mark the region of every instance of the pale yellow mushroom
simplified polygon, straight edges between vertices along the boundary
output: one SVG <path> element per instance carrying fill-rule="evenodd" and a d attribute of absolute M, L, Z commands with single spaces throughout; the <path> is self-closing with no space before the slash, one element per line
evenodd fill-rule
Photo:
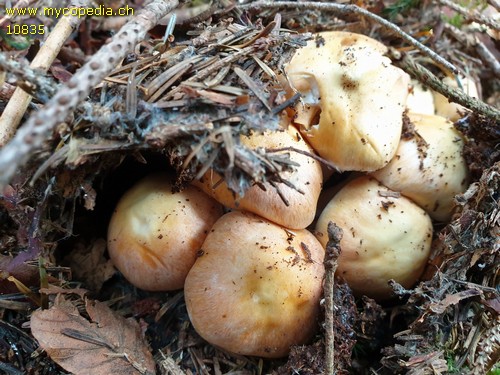
<path fill-rule="evenodd" d="M 340 242 L 341 253 L 338 259 L 337 275 L 344 278 L 355 294 L 382 300 L 390 298 L 393 294 L 392 289 L 388 283 L 391 278 L 406 288 L 412 287 L 422 273 L 429 256 L 433 230 L 431 220 L 425 211 L 407 198 L 390 190 L 373 178 L 362 176 L 350 182 L 340 190 L 321 213 L 316 226 L 317 237 L 325 248 L 328 240 L 327 227 L 330 220 L 343 230 L 343 236 Z"/>
<path fill-rule="evenodd" d="M 296 115 L 293 121 L 299 126 L 303 135 L 319 155 L 335 164 L 341 170 L 372 171 L 381 168 L 391 160 L 399 142 L 402 126 L 402 117 L 408 93 L 409 76 L 400 69 L 392 65 L 390 59 L 384 56 L 387 47 L 373 39 L 364 35 L 346 32 L 323 32 L 318 35 L 304 47 L 298 50 L 285 69 L 293 88 L 303 95 L 302 102 L 295 107 Z"/>
<path fill-rule="evenodd" d="M 425 87 L 419 82 L 415 80 L 411 80 L 410 87 L 410 93 L 407 99 L 406 107 L 409 112 L 432 115 L 435 113 L 434 99 L 433 92 L 429 89 Z"/>
<path fill-rule="evenodd" d="M 208 171 L 200 181 L 193 181 L 194 184 L 226 206 L 232 208 L 252 212 L 286 227 L 296 229 L 306 228 L 314 219 L 316 204 L 322 187 L 322 173 L 320 163 L 307 155 L 292 151 L 281 151 L 290 153 L 290 160 L 298 164 L 294 172 L 283 172 L 281 176 L 298 189 L 277 182 L 276 187 L 282 195 L 269 183 L 265 183 L 260 186 L 254 185 L 247 191 L 243 197 L 237 197 L 230 191 L 225 182 L 221 182 L 222 177 L 212 170 Z M 276 132 L 267 131 L 263 133 L 254 133 L 249 136 L 241 136 L 241 142 L 250 148 L 255 149 L 259 147 L 271 149 L 278 149 L 291 147 L 310 154 L 314 153 L 310 146 L 304 141 L 299 132 L 291 125 L 287 130 Z"/>
<path fill-rule="evenodd" d="M 440 93 L 433 91 L 434 98 L 434 102 L 436 110 L 435 114 L 441 116 L 454 122 L 460 119 L 464 113 L 468 111 L 466 108 L 459 104 L 450 101 Z M 470 96 L 474 98 L 478 98 L 479 94 L 476 86 L 473 80 L 469 77 L 462 77 L 464 76 L 458 78 L 462 87 L 462 90 Z M 459 85 L 456 78 L 448 77 L 445 77 L 442 82 L 454 88 L 459 88 Z"/>
<path fill-rule="evenodd" d="M 306 230 L 290 230 L 249 213 L 234 211 L 223 216 L 215 224 L 201 247 L 200 254 L 186 279 L 184 292 L 187 310 L 191 321 L 197 332 L 210 343 L 233 353 L 273 358 L 286 356 L 292 345 L 306 344 L 316 330 L 322 292 L 324 250 L 316 238 Z"/>
<path fill-rule="evenodd" d="M 111 260 L 129 282 L 139 288 L 150 291 L 166 291 L 179 289 L 183 287 L 186 275 L 195 261 L 197 252 L 211 227 L 223 213 L 222 206 L 197 188 L 190 186 L 178 193 L 172 193 L 172 186 L 165 175 L 151 175 L 138 182 L 120 200 L 114 212 L 108 228 L 108 249 Z"/>
<path fill-rule="evenodd" d="M 439 221 L 446 222 L 451 218 L 455 195 L 465 192 L 469 184 L 469 177 L 467 165 L 462 153 L 464 145 L 464 139 L 460 132 L 456 130 L 451 122 L 440 116 L 416 114 L 408 113 L 409 117 L 415 128 L 415 134 L 411 139 L 402 139 L 395 156 L 387 166 L 371 174 L 389 188 L 410 198 L 427 211 L 432 218 Z"/>

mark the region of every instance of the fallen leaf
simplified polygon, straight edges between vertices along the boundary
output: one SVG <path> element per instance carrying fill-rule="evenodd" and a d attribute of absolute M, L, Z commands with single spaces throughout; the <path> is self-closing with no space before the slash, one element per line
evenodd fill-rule
<path fill-rule="evenodd" d="M 79 297 L 83 299 L 88 292 L 88 290 L 81 288 L 76 288 L 66 289 L 55 285 L 49 284 L 50 285 L 46 288 L 41 288 L 39 289 L 40 293 L 47 294 L 45 295 L 58 294 L 75 294 L 79 296 Z"/>
<path fill-rule="evenodd" d="M 447 307 L 458 304 L 461 300 L 481 295 L 481 291 L 474 289 L 469 289 L 464 291 L 453 294 L 448 295 L 441 301 L 437 303 L 431 303 L 429 306 L 430 310 L 437 314 L 441 314 L 445 311 Z"/>
<path fill-rule="evenodd" d="M 497 314 L 500 315 L 500 297 L 498 297 L 484 301 L 483 302 L 484 305 L 489 308 Z"/>
<path fill-rule="evenodd" d="M 116 270 L 110 260 L 105 258 L 106 247 L 107 245 L 105 239 L 97 239 L 89 246 L 83 243 L 77 243 L 74 248 L 64 260 L 64 264 L 68 265 L 71 268 L 74 275 L 77 280 L 84 281 L 86 286 L 93 291 L 99 291 L 102 287 L 103 283 L 111 278 L 116 272 Z"/>
<path fill-rule="evenodd" d="M 66 370 L 77 375 L 106 375 L 114 373 L 124 375 L 155 374 L 155 364 L 149 349 L 144 340 L 139 324 L 134 319 L 126 319 L 114 312 L 102 302 L 87 300 L 85 306 L 91 321 L 81 316 L 77 308 L 59 294 L 54 305 L 50 309 L 34 311 L 31 318 L 31 328 L 33 336 L 37 339 L 40 345 L 54 361 Z"/>

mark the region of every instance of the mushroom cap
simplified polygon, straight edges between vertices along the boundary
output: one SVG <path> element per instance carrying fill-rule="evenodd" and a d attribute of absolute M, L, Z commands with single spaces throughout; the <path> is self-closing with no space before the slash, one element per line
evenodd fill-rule
<path fill-rule="evenodd" d="M 437 92 L 433 91 L 435 108 L 436 108 L 436 115 L 441 116 L 454 122 L 458 120 L 463 116 L 459 113 L 469 111 L 461 105 L 454 102 L 450 102 L 446 97 L 441 94 Z M 459 77 L 463 90 L 466 93 L 470 96 L 474 98 L 479 98 L 479 94 L 476 85 L 473 80 L 469 77 L 465 77 L 461 76 L 463 77 Z M 458 88 L 458 84 L 457 79 L 450 77 L 446 77 L 443 79 L 443 83 L 454 88 Z"/>
<path fill-rule="evenodd" d="M 427 88 L 422 85 L 419 81 L 412 79 L 410 85 L 410 92 L 407 99 L 406 105 L 407 111 L 415 113 L 432 115 L 435 113 L 434 96 L 432 90 Z"/>
<path fill-rule="evenodd" d="M 233 353 L 273 358 L 287 355 L 291 345 L 305 344 L 313 334 L 316 328 L 322 290 L 324 250 L 316 238 L 306 230 L 292 231 L 249 213 L 234 211 L 226 214 L 217 221 L 204 242 L 199 256 L 186 279 L 184 294 L 190 319 L 197 332 L 210 343 Z"/>
<path fill-rule="evenodd" d="M 343 229 L 343 236 L 340 242 L 341 253 L 338 259 L 337 275 L 343 277 L 356 295 L 364 295 L 381 300 L 389 298 L 393 295 L 392 289 L 388 284 L 389 279 L 393 279 L 404 287 L 409 288 L 416 282 L 422 273 L 430 252 L 433 228 L 430 218 L 425 211 L 407 198 L 391 191 L 373 178 L 362 176 L 348 183 L 330 202 L 319 217 L 316 228 L 318 240 L 325 246 L 328 240 L 327 227 L 330 220 Z"/>
<path fill-rule="evenodd" d="M 151 175 L 141 180 L 124 194 L 119 202 L 112 216 L 108 229 L 108 249 L 111 260 L 129 282 L 139 288 L 150 291 L 164 291 L 182 289 L 186 275 L 196 259 L 196 254 L 211 227 L 223 213 L 223 207 L 217 202 L 195 187 L 191 186 L 185 188 L 182 192 L 172 193 L 172 186 L 165 175 Z"/>
<path fill-rule="evenodd" d="M 409 75 L 391 64 L 391 60 L 383 55 L 388 50 L 384 45 L 364 35 L 346 32 L 325 32 L 319 34 L 317 38 L 298 50 L 285 69 L 292 86 L 303 95 L 303 103 L 296 106 L 297 115 L 293 122 L 299 125 L 303 135 L 316 151 L 324 158 L 332 162 L 341 170 L 373 171 L 382 167 L 390 161 L 395 152 L 401 135 L 402 125 L 402 117 L 408 93 Z"/>
<path fill-rule="evenodd" d="M 272 221 L 289 228 L 298 229 L 306 228 L 314 219 L 316 205 L 322 186 L 322 170 L 319 162 L 307 155 L 292 151 L 283 151 L 289 152 L 291 161 L 299 164 L 293 172 L 282 172 L 282 177 L 302 192 L 296 190 L 282 183 L 277 183 L 276 186 L 288 202 L 287 206 L 275 188 L 270 183 L 265 183 L 260 186 L 255 185 L 248 189 L 243 197 L 237 197 L 230 191 L 225 182 L 218 183 L 223 178 L 212 170 L 207 171 L 200 181 L 193 181 L 194 185 L 199 187 L 208 194 L 227 207 L 252 212 Z M 315 153 L 311 148 L 302 138 L 299 132 L 291 125 L 287 130 L 274 132 L 254 133 L 249 136 L 240 136 L 241 142 L 251 149 L 262 147 L 272 149 L 291 147 L 311 154 Z"/>
<path fill-rule="evenodd" d="M 440 116 L 417 114 L 409 113 L 408 115 L 415 128 L 416 134 L 412 139 L 402 139 L 395 156 L 387 166 L 370 174 L 386 186 L 410 198 L 421 207 L 425 209 L 432 218 L 439 221 L 447 221 L 451 218 L 455 195 L 462 193 L 466 190 L 469 184 L 469 176 L 466 162 L 462 154 L 464 143 L 462 135 L 456 130 L 451 122 Z"/>

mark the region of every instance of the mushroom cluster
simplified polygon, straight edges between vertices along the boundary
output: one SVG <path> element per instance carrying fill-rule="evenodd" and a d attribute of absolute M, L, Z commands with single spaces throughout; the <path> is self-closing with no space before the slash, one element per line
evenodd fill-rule
<path fill-rule="evenodd" d="M 447 119 L 437 115 L 432 94 L 413 82 L 385 56 L 388 48 L 367 36 L 345 32 L 325 32 L 297 51 L 285 69 L 290 97 L 300 92 L 301 100 L 288 111 L 289 121 L 281 131 L 241 135 L 240 141 L 251 149 L 262 148 L 276 152 L 288 152 L 295 169 L 282 174 L 283 183 L 265 183 L 253 186 L 242 196 L 236 196 L 225 184 L 224 177 L 211 170 L 181 193 L 174 193 L 166 177 L 152 176 L 138 183 L 120 201 L 109 226 L 108 245 L 110 256 L 117 267 L 132 284 L 147 290 L 171 290 L 183 288 L 188 314 L 195 330 L 211 344 L 237 354 L 277 357 L 286 355 L 292 345 L 306 343 L 316 329 L 321 296 L 328 222 L 335 222 L 343 231 L 337 275 L 345 279 L 356 294 L 383 300 L 393 297 L 392 280 L 407 288 L 412 287 L 421 275 L 430 253 L 434 221 L 446 222 L 452 216 L 454 196 L 464 191 L 468 183 L 468 173 L 462 154 L 464 140 Z M 328 199 L 320 196 L 323 180 L 322 166 L 310 155 L 316 153 L 328 161 L 340 172 L 352 172 Z"/>
<path fill-rule="evenodd" d="M 367 36 L 344 32 L 326 32 L 319 35 L 296 53 L 286 68 L 293 91 L 301 94 L 302 99 L 293 110 L 293 122 L 316 151 L 340 170 L 369 172 L 369 176 L 356 177 L 354 173 L 343 186 L 333 188 L 334 194 L 320 199 L 320 207 L 324 206 L 316 225 L 317 238 L 326 246 L 328 221 L 334 222 L 343 229 L 344 235 L 340 243 L 341 252 L 337 275 L 343 277 L 358 295 L 364 294 L 380 300 L 390 298 L 393 294 L 389 282 L 393 280 L 407 288 L 412 286 L 420 277 L 429 256 L 432 237 L 432 219 L 443 223 L 451 218 L 455 195 L 464 192 L 468 184 L 468 172 L 462 153 L 464 140 L 449 120 L 434 113 L 442 113 L 432 92 L 413 81 L 384 55 L 388 48 Z M 403 135 L 402 130 L 405 117 L 407 121 Z"/>

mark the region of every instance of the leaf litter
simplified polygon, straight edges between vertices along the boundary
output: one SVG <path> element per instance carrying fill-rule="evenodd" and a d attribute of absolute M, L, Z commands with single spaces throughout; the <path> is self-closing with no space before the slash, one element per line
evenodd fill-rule
<path fill-rule="evenodd" d="M 66 370 L 78 375 L 102 375 L 115 373 L 120 374 L 139 374 L 144 375 L 155 374 L 155 363 L 140 326 L 136 320 L 124 318 L 112 310 L 104 303 L 87 299 L 85 303 L 85 311 L 89 318 L 84 317 L 78 310 L 74 303 L 59 295 L 50 309 L 34 311 L 31 317 L 31 332 L 41 346 L 53 360 Z"/>

